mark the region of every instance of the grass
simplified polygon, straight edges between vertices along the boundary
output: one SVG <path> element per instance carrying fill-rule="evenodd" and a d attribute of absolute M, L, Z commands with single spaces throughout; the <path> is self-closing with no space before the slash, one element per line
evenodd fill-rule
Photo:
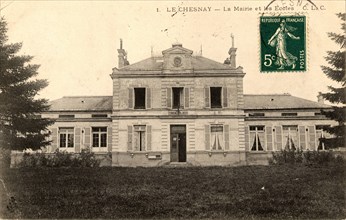
<path fill-rule="evenodd" d="M 302 166 L 247 166 L 243 167 L 203 167 L 169 168 L 68 168 L 2 169 L 1 178 L 6 184 L 8 197 L 1 186 L 0 193 L 0 218 L 183 218 L 217 218 L 228 219 L 239 218 L 248 219 L 252 218 L 301 219 L 346 218 L 345 194 L 346 190 L 345 167 L 323 167 L 318 168 Z"/>

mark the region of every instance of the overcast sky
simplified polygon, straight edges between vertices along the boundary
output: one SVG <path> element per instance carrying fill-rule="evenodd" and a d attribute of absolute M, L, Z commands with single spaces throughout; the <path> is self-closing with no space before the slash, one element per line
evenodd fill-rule
<path fill-rule="evenodd" d="M 180 1 L 100 1 L 7 1 L 1 0 L 1 16 L 4 16 L 8 23 L 10 42 L 23 42 L 21 53 L 35 56 L 33 63 L 40 64 L 39 78 L 49 79 L 49 86 L 40 92 L 40 97 L 55 99 L 65 96 L 82 95 L 112 95 L 112 81 L 110 75 L 113 67 L 117 67 L 117 48 L 119 48 L 119 38 L 123 39 L 130 63 L 134 63 L 151 56 L 151 46 L 157 56 L 170 47 L 172 43 L 179 42 L 185 47 L 199 53 L 202 44 L 203 56 L 222 63 L 228 55 L 228 50 L 231 45 L 231 32 L 235 37 L 235 44 L 237 48 L 237 66 L 242 66 L 246 74 L 244 81 L 244 93 L 249 94 L 287 93 L 314 101 L 319 91 L 325 92 L 332 81 L 327 78 L 320 69 L 320 64 L 325 64 L 324 58 L 327 50 L 339 50 L 338 46 L 327 37 L 327 32 L 341 32 L 340 21 L 335 14 L 346 10 L 344 0 L 313 1 L 320 10 L 311 10 L 311 4 L 304 0 L 301 6 L 297 0 L 282 0 L 275 2 L 270 6 L 290 7 L 293 2 L 294 11 L 307 16 L 308 46 L 307 56 L 308 62 L 308 71 L 296 73 L 261 73 L 259 69 L 259 21 L 260 13 L 254 10 L 256 6 L 263 8 L 271 1 L 267 0 L 257 1 L 219 1 L 215 2 L 199 1 L 184 2 Z M 173 14 L 172 7 L 212 7 L 211 12 L 190 12 Z M 252 7 L 252 11 L 234 11 L 234 6 Z M 284 11 L 276 11 L 276 13 L 294 13 L 288 10 Z M 233 9 L 229 12 L 223 11 L 224 7 Z M 307 4 L 306 10 L 302 7 Z"/>

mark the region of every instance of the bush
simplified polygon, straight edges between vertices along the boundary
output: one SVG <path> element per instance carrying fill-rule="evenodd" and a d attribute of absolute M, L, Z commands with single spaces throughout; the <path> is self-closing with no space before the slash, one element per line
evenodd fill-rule
<path fill-rule="evenodd" d="M 80 154 L 69 153 L 65 151 L 61 151 L 57 150 L 54 154 L 36 153 L 24 153 L 21 163 L 17 166 L 22 167 L 97 167 L 100 165 L 100 161 L 95 157 L 94 153 L 89 150 L 91 149 L 83 149 Z"/>
<path fill-rule="evenodd" d="M 269 161 L 270 164 L 291 164 L 302 163 L 303 161 L 303 150 L 283 150 L 279 152 L 274 152 L 272 153 L 272 157 Z"/>
<path fill-rule="evenodd" d="M 305 152 L 301 150 L 283 150 L 279 152 L 274 152 L 272 153 L 272 157 L 273 158 L 269 159 L 269 164 L 273 165 L 290 164 L 302 164 L 310 166 L 315 166 L 336 165 L 340 165 L 344 164 L 344 158 L 340 155 L 336 155 L 331 151 L 305 151 Z"/>
<path fill-rule="evenodd" d="M 0 147 L 0 170 L 3 167 L 10 167 L 11 155 L 11 150 Z"/>
<path fill-rule="evenodd" d="M 93 152 L 89 151 L 91 150 L 87 148 L 88 149 L 83 149 L 80 154 L 76 157 L 74 159 L 75 166 L 82 167 L 98 167 L 100 164 L 100 160 L 96 159 L 96 158 Z"/>

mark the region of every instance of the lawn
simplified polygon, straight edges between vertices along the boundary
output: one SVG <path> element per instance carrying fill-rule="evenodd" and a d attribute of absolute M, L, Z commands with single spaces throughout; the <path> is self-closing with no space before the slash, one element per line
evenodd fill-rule
<path fill-rule="evenodd" d="M 254 218 L 299 219 L 346 218 L 345 199 L 346 183 L 344 167 L 330 167 L 318 168 L 302 166 L 246 166 L 244 167 L 197 167 L 163 168 L 42 168 L 2 169 L 1 177 L 7 188 L 6 193 L 1 185 L 0 196 L 0 218 L 184 218 L 218 218 L 225 219 L 240 218 L 247 219 Z"/>

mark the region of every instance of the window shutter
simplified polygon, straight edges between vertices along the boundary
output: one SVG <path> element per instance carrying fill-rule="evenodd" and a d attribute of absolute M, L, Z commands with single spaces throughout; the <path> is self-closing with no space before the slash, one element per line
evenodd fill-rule
<path fill-rule="evenodd" d="M 108 143 L 107 142 L 108 146 L 108 152 L 112 152 L 112 127 L 108 127 L 107 130 L 107 141 Z"/>
<path fill-rule="evenodd" d="M 209 87 L 205 87 L 204 90 L 205 103 L 205 107 L 208 107 L 206 108 L 210 107 L 210 88 Z"/>
<path fill-rule="evenodd" d="M 132 151 L 132 126 L 128 126 L 128 144 L 127 142 L 128 146 L 128 151 Z"/>
<path fill-rule="evenodd" d="M 225 145 L 225 150 L 229 150 L 229 132 L 230 128 L 229 130 L 229 125 L 224 125 L 224 131 Z"/>
<path fill-rule="evenodd" d="M 54 152 L 58 147 L 58 128 L 52 128 L 51 131 L 52 138 L 51 147 L 52 147 L 51 152 Z"/>
<path fill-rule="evenodd" d="M 172 108 L 172 89 L 171 88 L 167 88 L 167 106 L 168 108 Z"/>
<path fill-rule="evenodd" d="M 128 99 L 128 107 L 129 109 L 133 109 L 133 106 L 134 102 L 133 104 L 134 100 L 133 102 L 134 98 L 134 90 L 133 88 L 129 88 L 128 91 L 129 96 Z"/>
<path fill-rule="evenodd" d="M 272 151 L 273 150 L 273 146 L 272 133 L 272 127 L 270 126 L 266 127 L 265 126 L 265 130 L 267 142 L 267 149 L 268 151 Z"/>
<path fill-rule="evenodd" d="M 185 108 L 189 108 L 190 98 L 190 89 L 189 88 L 185 88 Z"/>
<path fill-rule="evenodd" d="M 299 126 L 299 137 L 300 143 L 299 148 L 303 150 L 304 150 L 308 149 L 306 147 L 306 137 L 305 133 L 306 135 L 306 130 L 305 126 Z"/>
<path fill-rule="evenodd" d="M 81 144 L 80 146 L 81 140 L 81 128 L 75 128 L 75 152 L 78 153 L 82 150 L 80 148 Z"/>
<path fill-rule="evenodd" d="M 227 87 L 223 87 L 222 89 L 223 95 L 223 107 L 226 108 L 228 107 L 228 97 L 227 92 L 228 94 L 227 89 Z"/>
<path fill-rule="evenodd" d="M 151 89 L 150 88 L 146 88 L 146 108 L 149 109 L 151 108 Z"/>
<path fill-rule="evenodd" d="M 276 137 L 276 150 L 282 150 L 282 130 L 281 126 L 277 126 L 275 127 Z"/>
<path fill-rule="evenodd" d="M 90 127 L 88 128 L 83 129 L 85 130 L 85 146 L 86 148 L 90 148 L 91 146 L 91 129 Z"/>
<path fill-rule="evenodd" d="M 309 132 L 309 149 L 312 150 L 317 150 L 316 146 L 315 145 L 315 138 L 316 140 L 315 133 L 315 126 L 308 126 Z"/>
<path fill-rule="evenodd" d="M 147 130 L 147 151 L 151 151 L 151 125 L 147 125 L 149 126 L 146 126 Z"/>
<path fill-rule="evenodd" d="M 210 127 L 209 125 L 205 125 L 205 144 L 206 150 L 210 150 Z"/>
<path fill-rule="evenodd" d="M 245 126 L 245 147 L 246 151 L 250 151 L 251 147 L 250 149 L 249 135 L 250 135 L 249 131 L 249 127 L 247 126 Z"/>

